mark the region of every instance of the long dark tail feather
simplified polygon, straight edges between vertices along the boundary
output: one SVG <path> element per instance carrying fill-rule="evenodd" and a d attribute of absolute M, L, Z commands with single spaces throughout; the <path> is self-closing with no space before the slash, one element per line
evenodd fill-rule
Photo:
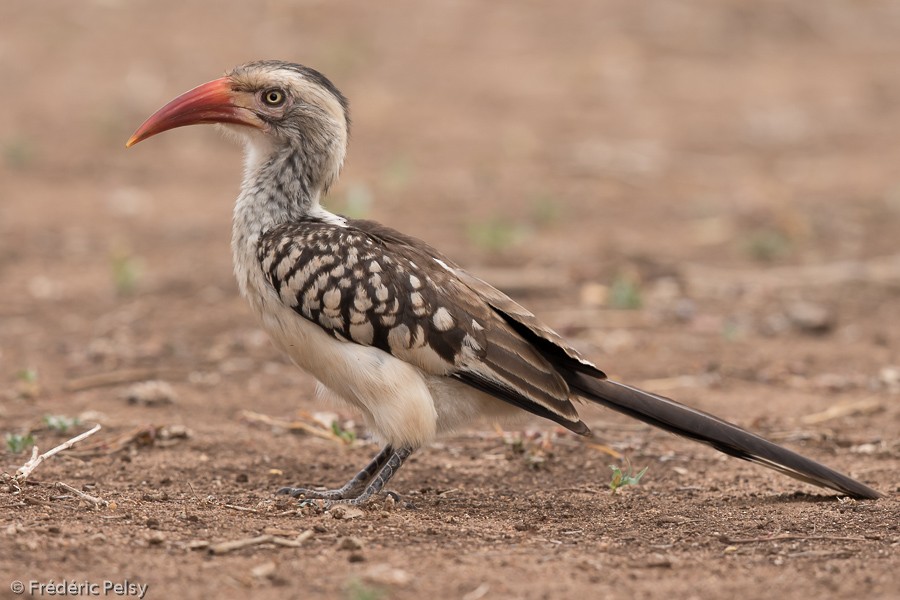
<path fill-rule="evenodd" d="M 568 379 L 573 390 L 586 399 L 668 431 L 709 445 L 726 454 L 765 466 L 805 482 L 832 489 L 852 497 L 862 499 L 875 499 L 883 496 L 879 492 L 847 476 L 707 413 L 686 406 L 665 397 L 647 392 L 610 380 L 597 379 L 581 373 L 572 373 Z"/>

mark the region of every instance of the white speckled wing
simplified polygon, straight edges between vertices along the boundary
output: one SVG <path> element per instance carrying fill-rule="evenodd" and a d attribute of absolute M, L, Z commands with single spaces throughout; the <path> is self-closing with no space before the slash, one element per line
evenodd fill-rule
<path fill-rule="evenodd" d="M 316 219 L 307 219 L 276 227 L 261 236 L 257 257 L 267 279 L 284 304 L 340 341 L 376 347 L 432 375 L 452 377 L 508 402 L 582 433 L 587 431 L 572 403 L 573 395 L 562 376 L 530 338 L 530 328 L 518 332 L 504 312 L 499 312 L 472 288 L 471 282 L 464 281 L 455 265 L 425 244 L 370 221 L 349 221 L 341 227 Z M 506 298 L 500 292 L 490 287 L 495 298 Z M 559 349 L 560 355 L 567 355 L 568 349 Z M 542 343 L 553 343 L 541 337 Z"/>

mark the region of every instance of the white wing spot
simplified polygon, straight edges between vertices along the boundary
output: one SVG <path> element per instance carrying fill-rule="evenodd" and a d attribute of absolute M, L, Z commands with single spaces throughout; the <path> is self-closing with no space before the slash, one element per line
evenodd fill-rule
<path fill-rule="evenodd" d="M 439 331 L 448 331 L 454 326 L 455 321 L 451 313 L 444 307 L 439 307 L 435 312 L 432 318 L 433 326 Z"/>
<path fill-rule="evenodd" d="M 421 288 L 421 283 L 420 279 L 416 276 L 412 274 L 410 274 L 409 279 L 410 284 L 414 289 L 418 289 Z"/>
<path fill-rule="evenodd" d="M 463 345 L 468 348 L 475 351 L 480 351 L 481 347 L 479 343 L 475 340 L 475 338 L 468 334 L 466 334 L 463 339 Z"/>
<path fill-rule="evenodd" d="M 365 288 L 359 286 L 354 301 L 354 308 L 360 312 L 365 312 L 372 308 L 373 304 L 366 292 Z"/>
<path fill-rule="evenodd" d="M 324 311 L 319 315 L 319 321 L 322 326 L 328 329 L 344 330 L 344 323 L 343 319 L 338 316 L 331 316 Z"/>
<path fill-rule="evenodd" d="M 451 272 L 452 273 L 453 271 L 445 262 L 440 259 L 436 258 L 432 259 L 439 265 L 446 270 Z"/>
<path fill-rule="evenodd" d="M 360 344 L 371 345 L 374 339 L 374 329 L 371 322 L 365 321 L 366 322 L 355 324 L 356 323 L 350 325 L 349 332 L 354 341 Z"/>
<path fill-rule="evenodd" d="M 402 324 L 391 329 L 388 334 L 388 344 L 391 351 L 396 354 L 397 353 L 409 349 L 410 345 L 410 330 L 406 325 Z"/>
<path fill-rule="evenodd" d="M 333 287 L 326 291 L 323 296 L 323 302 L 326 308 L 333 309 L 338 309 L 340 305 L 341 299 L 341 293 L 340 289 Z"/>

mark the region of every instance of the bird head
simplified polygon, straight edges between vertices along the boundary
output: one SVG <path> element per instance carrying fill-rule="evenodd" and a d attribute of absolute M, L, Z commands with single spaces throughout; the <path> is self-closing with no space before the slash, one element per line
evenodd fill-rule
<path fill-rule="evenodd" d="M 248 160 L 255 162 L 282 150 L 301 154 L 301 159 L 310 166 L 318 167 L 317 177 L 326 189 L 337 176 L 343 161 L 349 134 L 349 110 L 347 100 L 335 86 L 321 73 L 305 66 L 281 61 L 259 61 L 238 66 L 225 76 L 201 85 L 177 97 L 150 116 L 126 142 L 126 148 L 159 133 L 182 126 L 206 123 L 219 124 L 243 140 L 248 148 Z"/>

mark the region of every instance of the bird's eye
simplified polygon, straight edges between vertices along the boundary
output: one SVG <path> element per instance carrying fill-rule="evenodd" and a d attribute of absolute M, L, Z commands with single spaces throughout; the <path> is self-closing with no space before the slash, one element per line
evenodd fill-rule
<path fill-rule="evenodd" d="M 283 90 L 276 88 L 272 88 L 263 92 L 262 97 L 264 103 L 270 107 L 278 107 L 285 103 L 286 95 Z"/>

